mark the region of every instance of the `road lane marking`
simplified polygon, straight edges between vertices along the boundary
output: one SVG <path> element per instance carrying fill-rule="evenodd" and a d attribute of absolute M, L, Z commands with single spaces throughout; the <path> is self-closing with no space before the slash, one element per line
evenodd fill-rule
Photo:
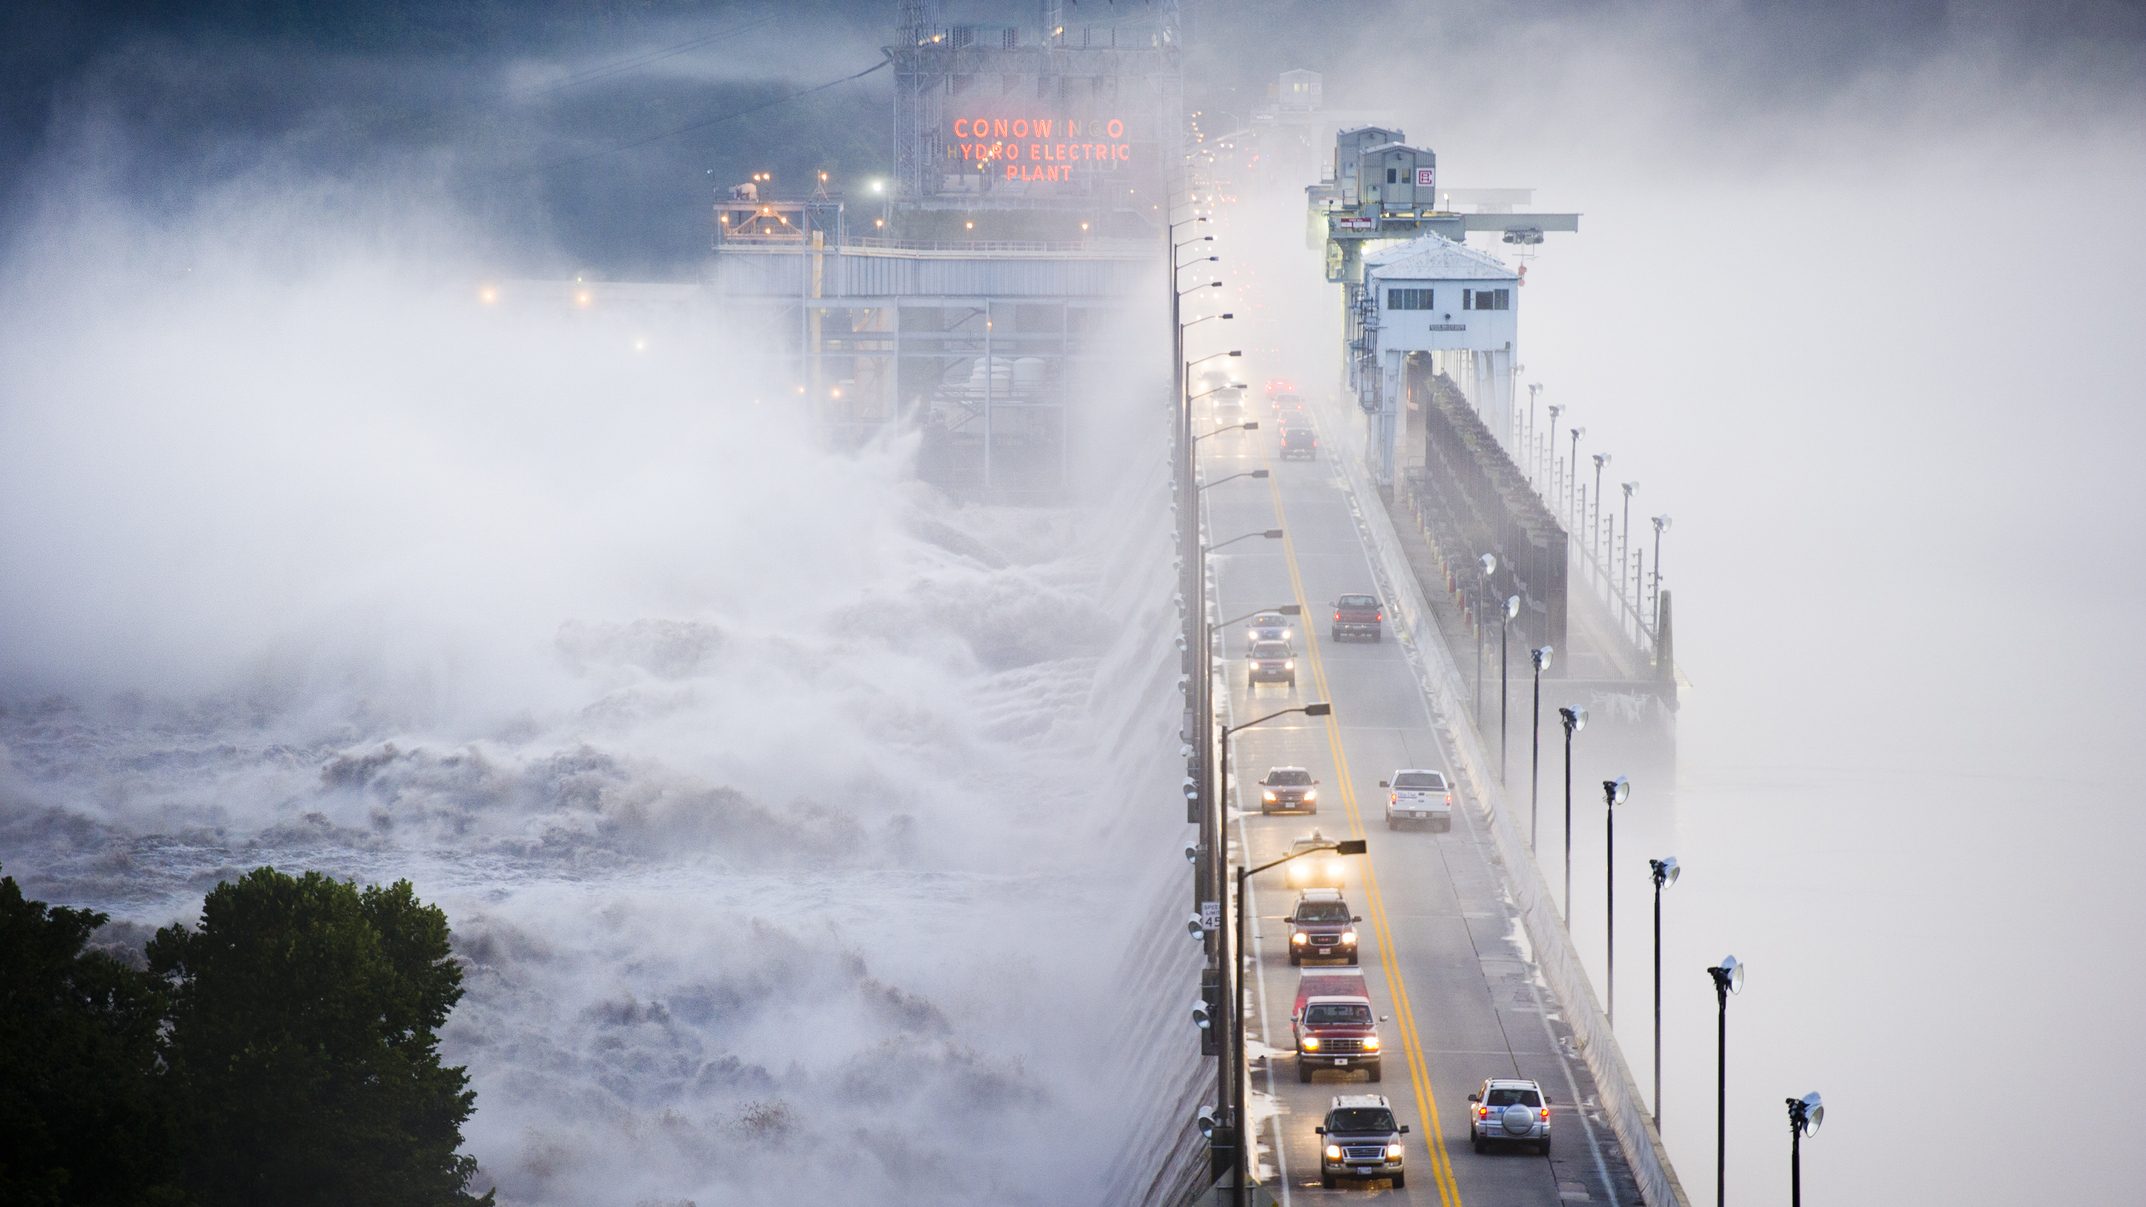
<path fill-rule="evenodd" d="M 1401 972 L 1373 866 L 1368 857 L 1362 861 L 1361 880 L 1365 887 L 1366 905 L 1378 943 L 1381 968 L 1385 971 L 1405 1061 L 1425 1133 L 1424 1148 L 1445 1207 L 1460 1207 L 1461 1199 L 1439 1121 L 1431 1078 Z M 1327 736 L 1352 837 L 1366 837 L 1338 724 L 1331 713 L 1326 720 Z M 1304 606 L 1307 599 L 1277 479 L 1270 478 L 1270 493 L 1282 540 L 1285 563 L 1297 601 Z M 1305 626 L 1305 655 L 1321 698 L 1331 703 L 1333 698 L 1325 673 L 1314 624 Z"/>

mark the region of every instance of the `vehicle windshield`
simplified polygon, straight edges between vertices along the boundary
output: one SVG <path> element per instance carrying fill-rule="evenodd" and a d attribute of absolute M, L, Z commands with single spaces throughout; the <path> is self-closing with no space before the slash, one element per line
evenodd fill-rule
<path fill-rule="evenodd" d="M 1345 608 L 1373 608 L 1377 606 L 1377 601 L 1375 597 L 1367 595 L 1345 595 L 1340 598 L 1337 606 Z"/>
<path fill-rule="evenodd" d="M 1370 1025 L 1371 1015 L 1368 1006 L 1360 1003 L 1315 1003 L 1306 1008 L 1305 1022 L 1309 1025 Z"/>
<path fill-rule="evenodd" d="M 1399 775 L 1393 782 L 1393 786 L 1398 789 L 1419 789 L 1436 790 L 1444 788 L 1443 776 L 1434 773 L 1412 772 Z"/>
<path fill-rule="evenodd" d="M 1252 622 L 1252 628 L 1279 628 L 1286 627 L 1286 622 L 1281 615 L 1273 613 L 1266 613 L 1256 616 Z"/>
<path fill-rule="evenodd" d="M 1266 782 L 1271 786 L 1305 786 L 1312 782 L 1308 771 L 1301 769 L 1271 769 Z"/>
<path fill-rule="evenodd" d="M 1290 656 L 1290 649 L 1285 643 L 1277 642 L 1260 642 L 1253 646 L 1252 653 L 1254 657 L 1270 659 L 1282 659 Z"/>
<path fill-rule="evenodd" d="M 1541 1103 L 1537 1091 L 1516 1087 L 1492 1088 L 1484 1099 L 1484 1105 L 1491 1107 L 1507 1107 L 1517 1105 L 1529 1107 L 1539 1107 Z"/>
<path fill-rule="evenodd" d="M 1344 1108 L 1334 1110 L 1328 1115 L 1327 1128 L 1330 1133 L 1393 1133 L 1396 1129 L 1393 1116 L 1390 1110 L 1383 1108 Z"/>
<path fill-rule="evenodd" d="M 1300 923 L 1345 923 L 1351 920 L 1346 903 L 1336 901 L 1307 901 L 1299 903 L 1294 919 Z"/>

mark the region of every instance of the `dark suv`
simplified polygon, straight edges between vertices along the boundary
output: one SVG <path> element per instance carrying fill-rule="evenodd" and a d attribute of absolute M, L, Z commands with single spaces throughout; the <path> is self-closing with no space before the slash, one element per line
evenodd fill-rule
<path fill-rule="evenodd" d="M 1290 917 L 1290 964 L 1299 965 L 1309 959 L 1338 959 L 1350 965 L 1358 964 L 1358 935 L 1353 925 L 1362 918 L 1353 915 L 1338 889 L 1308 888 L 1302 893 Z"/>
<path fill-rule="evenodd" d="M 1316 459 L 1318 442 L 1315 432 L 1308 424 L 1299 423 L 1282 428 L 1279 455 L 1281 459 Z"/>
<path fill-rule="evenodd" d="M 1381 1095 L 1366 1094 L 1336 1096 L 1317 1133 L 1322 1138 L 1321 1184 L 1331 1190 L 1341 1178 L 1368 1180 L 1387 1178 L 1396 1190 L 1405 1188 L 1404 1149 L 1400 1137 L 1410 1132 L 1408 1127 L 1397 1123 L 1388 1100 Z"/>

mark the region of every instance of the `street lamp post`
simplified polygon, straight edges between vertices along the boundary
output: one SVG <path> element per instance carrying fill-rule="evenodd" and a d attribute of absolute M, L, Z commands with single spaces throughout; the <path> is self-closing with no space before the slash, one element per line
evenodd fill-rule
<path fill-rule="evenodd" d="M 1577 513 L 1577 445 L 1586 433 L 1586 429 L 1580 426 L 1576 426 L 1570 429 L 1572 448 L 1569 464 L 1570 468 L 1567 515 L 1576 523 L 1580 518 Z"/>
<path fill-rule="evenodd" d="M 1613 1031 L 1614 1025 L 1615 978 L 1614 971 L 1614 819 L 1617 807 L 1629 799 L 1630 787 L 1626 777 L 1620 776 L 1602 783 L 1605 795 L 1606 911 L 1605 918 L 1606 950 L 1606 1015 Z"/>
<path fill-rule="evenodd" d="M 1800 1139 L 1806 1135 L 1815 1135 L 1821 1126 L 1824 1115 L 1824 1108 L 1821 1095 L 1815 1091 L 1798 1098 L 1786 1099 L 1792 1139 L 1792 1192 L 1791 1207 L 1800 1207 Z"/>
<path fill-rule="evenodd" d="M 1620 483 L 1624 499 L 1623 520 L 1624 542 L 1618 554 L 1620 563 L 1619 596 L 1621 603 L 1627 599 L 1630 576 L 1631 553 L 1629 549 L 1631 500 L 1639 485 L 1636 480 Z M 1634 605 L 1635 616 L 1638 608 Z"/>
<path fill-rule="evenodd" d="M 1538 427 L 1536 417 L 1538 399 L 1541 383 L 1532 382 L 1527 385 L 1530 401 L 1527 430 L 1525 440 L 1530 453 L 1529 460 L 1531 473 L 1539 476 L 1540 466 L 1537 438 Z"/>
<path fill-rule="evenodd" d="M 1650 518 L 1655 532 L 1653 566 L 1652 618 L 1658 638 L 1659 634 L 1659 604 L 1661 581 L 1660 560 L 1661 539 L 1663 532 L 1671 526 L 1672 519 L 1667 513 Z"/>
<path fill-rule="evenodd" d="M 1726 1020 L 1727 1004 L 1730 994 L 1740 992 L 1745 978 L 1745 967 L 1732 955 L 1724 957 L 1721 964 L 1707 968 L 1716 988 L 1719 1009 L 1717 1051 L 1717 1207 L 1725 1207 L 1726 1095 Z"/>
<path fill-rule="evenodd" d="M 1590 554 L 1596 554 L 1601 542 L 1601 525 L 1599 521 L 1603 510 L 1601 483 L 1604 469 L 1611 460 L 1611 455 L 1605 452 L 1593 454 L 1592 459 L 1596 469 L 1593 497 L 1593 514 L 1589 521 L 1590 533 Z M 1601 562 L 1606 560 L 1607 553 L 1596 555 L 1595 559 L 1599 568 Z"/>
<path fill-rule="evenodd" d="M 1571 897 L 1572 841 L 1572 744 L 1574 735 L 1585 727 L 1587 716 L 1586 708 L 1560 707 L 1559 713 L 1563 721 L 1565 735 L 1564 848 L 1564 908 L 1569 928 Z"/>
<path fill-rule="evenodd" d="M 1674 883 L 1681 872 L 1676 857 L 1649 860 L 1654 893 L 1653 930 L 1654 1039 L 1653 1046 L 1654 1084 L 1653 1115 L 1658 1131 L 1660 1126 L 1662 1089 L 1661 1026 L 1661 899 L 1662 889 Z"/>
<path fill-rule="evenodd" d="M 1254 469 L 1225 476 L 1212 482 L 1203 483 L 1196 489 L 1202 491 L 1216 485 L 1238 478 L 1265 479 L 1269 477 L 1269 469 Z"/>
<path fill-rule="evenodd" d="M 1549 427 L 1543 438 L 1543 451 L 1537 455 L 1549 459 L 1548 488 L 1547 497 L 1559 497 L 1564 493 L 1555 452 L 1555 441 L 1560 414 L 1566 409 L 1562 404 L 1548 404 Z"/>
<path fill-rule="evenodd" d="M 1520 596 L 1512 595 L 1505 600 L 1501 618 L 1500 666 L 1501 678 L 1500 704 L 1501 708 L 1500 729 L 1500 752 L 1501 756 L 1499 780 L 1501 786 L 1505 783 L 1508 764 L 1508 676 L 1509 660 L 1508 651 L 1510 626 L 1520 607 Z"/>
<path fill-rule="evenodd" d="M 1362 854 L 1365 848 L 1365 840 L 1358 839 L 1308 847 L 1257 867 L 1241 868 L 1235 874 L 1235 947 L 1228 960 L 1233 979 L 1230 1060 L 1234 1071 L 1229 1086 L 1229 1099 L 1238 1132 L 1233 1157 L 1232 1201 L 1240 1207 L 1246 1202 L 1247 1151 L 1251 1138 L 1246 1123 L 1244 1098 L 1245 1080 L 1243 1070 L 1246 1008 L 1243 961 L 1248 941 L 1248 929 L 1245 887 L 1248 877 L 1296 857 L 1328 849 L 1340 854 Z M 1332 714 L 1329 702 L 1313 702 L 1294 708 L 1280 710 L 1236 726 L 1224 726 L 1221 731 L 1221 782 L 1226 793 L 1230 737 L 1237 732 L 1286 715 L 1326 716 Z"/>
<path fill-rule="evenodd" d="M 1474 681 L 1474 716 L 1479 733 L 1481 730 L 1481 716 L 1485 635 L 1482 620 L 1482 614 L 1488 601 L 1488 577 L 1496 571 L 1497 559 L 1494 554 L 1486 553 L 1479 557 L 1479 588 L 1474 605 L 1470 610 L 1476 637 L 1476 660 Z"/>
<path fill-rule="evenodd" d="M 1540 687 L 1542 674 L 1550 666 L 1554 648 L 1545 644 L 1530 651 L 1533 668 L 1533 681 L 1531 779 L 1530 846 L 1531 855 L 1536 851 L 1539 811 L 1540 709 Z"/>

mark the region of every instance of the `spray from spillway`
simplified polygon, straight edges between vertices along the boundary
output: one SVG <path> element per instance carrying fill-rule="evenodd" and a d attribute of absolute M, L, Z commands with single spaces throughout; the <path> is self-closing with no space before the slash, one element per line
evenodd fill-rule
<path fill-rule="evenodd" d="M 1158 1001 L 1097 1010 L 1131 959 L 1191 962 L 1196 947 L 1151 948 L 1183 912 L 1163 430 L 1138 440 L 1160 382 L 1088 382 L 1094 427 L 1157 455 L 1097 459 L 1092 511 L 956 507 L 913 481 L 911 442 L 897 435 L 836 454 L 697 310 L 622 314 L 487 282 L 457 249 L 478 241 L 393 191 L 292 190 L 250 180 L 174 219 L 79 195 L 45 210 L 8 251 L 9 276 L 45 285 L 0 307 L 0 858 L 33 896 L 111 911 L 118 940 L 193 914 L 208 886 L 260 863 L 379 882 L 406 876 L 450 913 L 470 992 L 447 1026 L 448 1059 L 469 1065 L 479 1099 L 466 1144 L 506 1202 L 548 1204 L 753 1200 L 901 1203 L 1131 1201 L 1121 1154 L 1155 1143 L 1126 1101 L 1176 1101 L 1196 1060 L 1190 1030 L 1157 1024 Z M 1168 1055 L 1136 1061 L 1129 1035 Z"/>

